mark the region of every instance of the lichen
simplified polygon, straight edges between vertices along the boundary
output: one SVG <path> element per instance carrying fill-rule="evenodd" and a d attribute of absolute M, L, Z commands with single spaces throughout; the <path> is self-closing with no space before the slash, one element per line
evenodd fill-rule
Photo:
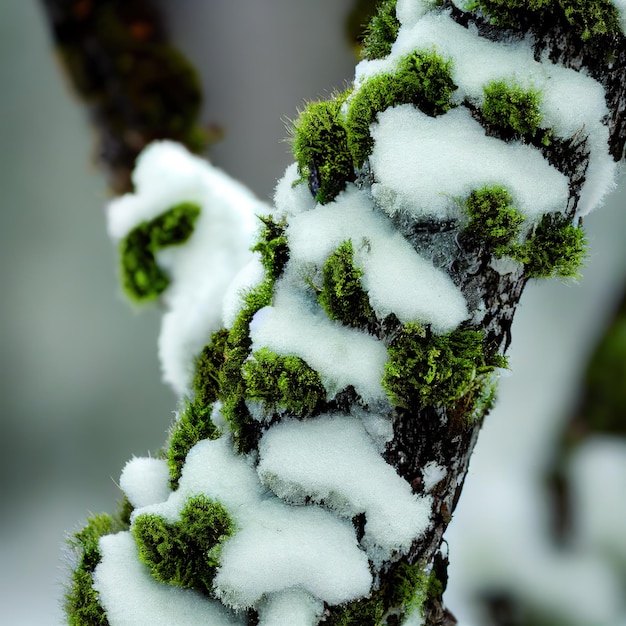
<path fill-rule="evenodd" d="M 400 60 L 397 71 L 393 73 L 384 73 L 370 78 L 363 84 L 350 101 L 346 121 L 349 148 L 356 166 L 360 168 L 373 149 L 373 142 L 369 129 L 377 114 L 390 107 L 402 104 L 412 104 L 428 115 L 435 116 L 443 114 L 452 107 L 451 96 L 456 87 L 452 79 L 451 68 L 451 61 L 447 61 L 433 51 L 417 51 Z"/>
<path fill-rule="evenodd" d="M 181 244 L 188 240 L 192 233 L 201 209 L 199 205 L 189 202 L 183 202 L 171 208 L 151 221 L 143 222 L 132 230 L 120 243 L 121 270 L 124 289 L 131 298 L 140 301 L 152 300 L 159 296 L 169 285 L 169 278 L 157 264 L 155 256 L 156 252 L 165 247 Z"/>
<path fill-rule="evenodd" d="M 518 244 L 512 247 L 511 256 L 524 264 L 524 270 L 526 275 L 531 278 L 545 278 L 556 276 L 567 278 L 579 276 L 579 270 L 583 263 L 587 253 L 587 242 L 582 228 L 574 226 L 569 218 L 561 214 L 554 213 L 544 215 L 523 244 Z"/>
<path fill-rule="evenodd" d="M 498 257 L 508 253 L 510 246 L 518 236 L 525 218 L 519 211 L 512 206 L 512 197 L 504 187 L 494 186 L 473 191 L 465 202 L 464 208 L 470 219 L 464 231 L 465 235 L 479 240 L 491 248 Z"/>
<path fill-rule="evenodd" d="M 372 18 L 366 28 L 363 43 L 363 57 L 366 59 L 377 59 L 385 57 L 390 53 L 392 45 L 396 39 L 400 26 L 400 24 L 396 16 L 396 8 L 397 0 L 384 0 L 379 3 L 377 12 Z"/>
<path fill-rule="evenodd" d="M 311 103 L 301 112 L 293 128 L 293 153 L 298 165 L 299 174 L 308 180 L 310 190 L 318 202 L 325 204 L 332 201 L 345 187 L 346 183 L 355 179 L 355 175 L 351 156 L 348 148 L 346 131 L 341 114 L 341 107 L 346 95 L 336 95 L 331 100 Z"/>
<path fill-rule="evenodd" d="M 504 138 L 534 137 L 539 129 L 543 117 L 540 110 L 541 96 L 540 92 L 531 89 L 527 90 L 522 88 L 515 84 L 509 84 L 501 79 L 490 83 L 484 87 L 484 100 L 482 108 L 482 114 L 485 121 L 503 132 Z"/>
<path fill-rule="evenodd" d="M 270 414 L 278 410 L 284 410 L 297 417 L 304 417 L 313 413 L 325 398 L 326 394 L 319 374 L 314 370 L 303 360 L 296 356 L 284 356 L 274 353 L 265 347 L 253 354 L 251 359 L 244 363 L 242 372 L 245 383 L 245 394 L 248 399 L 259 401 L 263 403 Z"/>
<path fill-rule="evenodd" d="M 463 396 L 481 389 L 486 375 L 504 364 L 503 358 L 496 355 L 487 357 L 483 332 L 462 328 L 456 329 L 444 335 L 436 335 L 427 327 L 414 323 L 406 323 L 388 347 L 389 359 L 386 364 L 382 383 L 390 400 L 394 405 L 407 408 L 441 404 L 452 409 Z"/>
<path fill-rule="evenodd" d="M 347 325 L 355 327 L 362 326 L 375 316 L 368 297 L 361 284 L 362 270 L 354 265 L 354 255 L 352 242 L 348 240 L 343 242 L 335 252 L 330 255 L 324 264 L 322 272 L 322 287 L 317 299 L 332 320 L 338 320 Z"/>
<path fill-rule="evenodd" d="M 181 513 L 179 522 L 171 523 L 156 514 L 141 514 L 135 519 L 132 530 L 137 546 L 140 560 L 148 566 L 153 577 L 158 581 L 186 588 L 195 588 L 209 593 L 219 562 L 221 546 L 224 540 L 233 535 L 235 528 L 233 521 L 224 507 L 203 495 L 199 495 L 188 499 Z"/>

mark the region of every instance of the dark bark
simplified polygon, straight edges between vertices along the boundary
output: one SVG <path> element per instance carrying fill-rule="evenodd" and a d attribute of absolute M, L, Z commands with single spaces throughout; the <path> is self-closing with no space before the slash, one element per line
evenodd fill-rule
<path fill-rule="evenodd" d="M 130 177 L 137 155 L 147 144 L 156 139 L 170 139 L 183 143 L 194 152 L 202 152 L 210 135 L 197 125 L 202 97 L 200 83 L 192 66 L 168 41 L 161 16 L 149 0 L 41 0 L 60 57 L 72 85 L 88 107 L 90 119 L 98 135 L 97 160 L 108 170 L 110 186 L 117 195 L 132 189 Z"/>

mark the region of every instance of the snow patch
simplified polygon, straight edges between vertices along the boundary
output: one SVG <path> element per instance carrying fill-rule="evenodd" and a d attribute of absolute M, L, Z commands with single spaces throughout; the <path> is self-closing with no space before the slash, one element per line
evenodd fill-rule
<path fill-rule="evenodd" d="M 563 210 L 568 200 L 568 179 L 545 161 L 538 149 L 519 143 L 506 143 L 493 137 L 488 137 L 480 124 L 473 119 L 468 109 L 460 107 L 436 118 L 429 117 L 410 105 L 400 105 L 386 110 L 378 115 L 378 122 L 371 125 L 371 132 L 375 142 L 370 161 L 376 182 L 372 186 L 372 195 L 390 215 L 403 210 L 418 219 L 432 217 L 442 219 L 458 217 L 459 213 L 458 199 L 466 199 L 473 190 L 489 186 L 503 186 L 512 194 L 514 206 L 530 218 L 535 219 L 543 213 Z"/>
<path fill-rule="evenodd" d="M 152 626 L 202 626 L 208 624 L 215 626 L 244 626 L 246 620 L 225 609 L 222 604 L 197 591 L 157 582 L 151 575 L 148 568 L 140 561 L 133 536 L 128 531 L 101 537 L 99 544 L 102 559 L 93 573 L 94 586 L 107 615 L 108 622 L 113 626 L 148 624 Z"/>
<path fill-rule="evenodd" d="M 169 485 L 169 468 L 166 460 L 153 458 L 135 457 L 126 463 L 122 471 L 119 482 L 121 488 L 134 508 L 138 508 L 166 501 L 171 492 Z"/>
<path fill-rule="evenodd" d="M 337 415 L 326 415 L 306 421 L 285 420 L 269 429 L 264 435 L 259 445 L 260 459 L 258 470 L 261 480 L 279 496 L 289 502 L 303 503 L 309 500 L 322 502 L 347 519 L 364 512 L 366 518 L 365 533 L 362 544 L 367 547 L 370 558 L 377 561 L 389 558 L 394 551 L 405 552 L 428 526 L 430 517 L 430 498 L 420 498 L 413 494 L 409 484 L 381 457 L 359 418 Z"/>

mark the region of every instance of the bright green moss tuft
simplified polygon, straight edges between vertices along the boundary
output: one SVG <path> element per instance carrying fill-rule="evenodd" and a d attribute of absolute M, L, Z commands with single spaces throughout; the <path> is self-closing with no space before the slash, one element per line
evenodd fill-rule
<path fill-rule="evenodd" d="M 203 408 L 207 407 L 218 399 L 219 395 L 219 372 L 224 363 L 226 347 L 229 335 L 229 331 L 225 329 L 221 329 L 211 335 L 211 340 L 203 349 L 197 361 L 196 367 L 196 371 L 193 382 L 194 398 L 194 403 Z"/>
<path fill-rule="evenodd" d="M 511 205 L 512 199 L 507 190 L 501 187 L 486 187 L 472 192 L 466 201 L 465 208 L 471 220 L 464 231 L 469 235 L 475 237 L 483 241 L 490 247 L 494 249 L 495 254 L 499 256 L 508 253 L 508 248 L 519 235 L 525 217 Z"/>
<path fill-rule="evenodd" d="M 378 626 L 383 624 L 382 620 L 385 610 L 382 594 L 378 592 L 373 592 L 370 597 L 354 601 L 340 606 L 330 607 L 330 614 L 323 623 L 329 626 Z"/>
<path fill-rule="evenodd" d="M 441 115 L 452 107 L 451 97 L 456 87 L 452 79 L 450 61 L 446 61 L 434 52 L 414 52 L 402 59 L 396 72 L 372 77 L 364 83 L 351 100 L 346 121 L 346 128 L 348 132 L 348 145 L 356 166 L 360 167 L 372 151 L 373 143 L 369 130 L 378 113 L 390 107 L 402 104 L 412 104 L 431 116 Z"/>
<path fill-rule="evenodd" d="M 250 353 L 251 341 L 249 335 L 249 325 L 255 313 L 260 309 L 271 304 L 274 282 L 268 279 L 245 295 L 242 309 L 230 330 L 224 354 L 224 363 L 220 370 L 219 376 L 220 388 L 220 399 L 223 403 L 221 413 L 228 422 L 233 433 L 234 443 L 240 452 L 249 452 L 254 446 L 257 434 L 254 421 L 245 404 L 246 394 L 246 384 L 242 372 L 243 365 Z"/>
<path fill-rule="evenodd" d="M 396 0 L 384 0 L 379 4 L 377 12 L 373 17 L 367 26 L 363 43 L 363 57 L 366 59 L 377 59 L 385 57 L 390 53 L 392 45 L 396 40 L 400 26 L 400 24 L 396 16 Z"/>
<path fill-rule="evenodd" d="M 276 280 L 282 273 L 289 258 L 289 250 L 285 233 L 286 227 L 286 222 L 279 223 L 275 222 L 271 216 L 265 217 L 261 216 L 260 218 L 264 225 L 260 239 L 252 249 L 253 253 L 255 251 L 261 253 L 262 263 L 268 277 L 272 280 Z"/>
<path fill-rule="evenodd" d="M 138 547 L 140 560 L 148 566 L 154 578 L 158 581 L 187 588 L 195 588 L 209 593 L 219 562 L 219 556 L 222 542 L 234 533 L 234 524 L 224 507 L 202 495 L 189 498 L 182 511 L 178 522 L 170 523 L 160 516 L 152 514 L 139 515 L 135 520 L 132 530 Z"/>
<path fill-rule="evenodd" d="M 484 100 L 482 111 L 485 121 L 508 134 L 515 136 L 527 136 L 534 137 L 538 130 L 542 120 L 540 109 L 541 96 L 538 91 L 526 90 L 516 85 L 509 85 L 504 81 L 500 80 L 492 82 L 484 87 Z"/>
<path fill-rule="evenodd" d="M 202 406 L 198 403 L 192 402 L 187 404 L 172 428 L 167 455 L 170 477 L 170 487 L 176 490 L 187 455 L 190 449 L 200 441 L 207 439 L 218 439 L 222 431 L 211 421 L 212 405 Z"/>
<path fill-rule="evenodd" d="M 587 242 L 582 228 L 574 226 L 570 219 L 560 214 L 545 214 L 535 228 L 532 234 L 524 244 L 514 246 L 511 253 L 512 257 L 523 263 L 526 275 L 532 278 L 545 278 L 555 276 L 567 278 L 579 276 L 579 270 L 582 266 L 587 253 Z"/>
<path fill-rule="evenodd" d="M 382 383 L 392 403 L 397 406 L 408 408 L 417 408 L 430 405 L 442 405 L 452 408 L 464 395 L 478 391 L 482 387 L 484 375 L 489 373 L 501 363 L 486 358 L 483 335 L 480 331 L 457 329 L 445 335 L 435 335 L 430 330 L 415 323 L 407 323 L 388 347 L 389 359 L 386 364 Z"/>
<path fill-rule="evenodd" d="M 326 393 L 318 373 L 310 367 L 307 363 L 297 356 L 282 356 L 272 352 L 265 347 L 253 354 L 253 359 L 245 362 L 242 371 L 245 382 L 247 398 L 263 402 L 271 413 L 282 408 L 292 415 L 300 417 L 310 415 L 325 398 Z"/>
<path fill-rule="evenodd" d="M 308 178 L 309 187 L 318 202 L 324 204 L 332 201 L 344 189 L 347 182 L 355 179 L 352 159 L 348 148 L 346 131 L 342 118 L 341 109 L 345 96 L 338 96 L 328 101 L 310 103 L 300 115 L 294 127 L 293 153 L 297 162 L 300 175 Z"/>
<path fill-rule="evenodd" d="M 354 256 L 352 242 L 348 240 L 341 244 L 337 250 L 329 256 L 323 267 L 323 283 L 321 291 L 318 296 L 318 300 L 330 318 L 355 327 L 365 325 L 374 315 L 368 297 L 362 287 L 360 279 L 363 272 L 355 266 L 353 260 Z"/>
<path fill-rule="evenodd" d="M 480 8 L 491 20 L 494 24 L 509 27 L 516 27 L 520 22 L 520 16 L 528 17 L 529 13 L 537 22 L 552 23 L 564 20 L 583 41 L 606 35 L 616 35 L 621 33 L 619 12 L 615 5 L 609 0 L 475 0 L 471 8 Z"/>
<path fill-rule="evenodd" d="M 186 457 L 190 449 L 201 440 L 218 438 L 222 432 L 215 425 L 211 419 L 213 404 L 219 397 L 219 372 L 224 363 L 224 355 L 229 332 L 223 328 L 212 335 L 211 340 L 203 349 L 196 365 L 196 372 L 193 382 L 194 396 L 192 401 L 186 403 L 172 429 L 170 436 L 167 457 L 170 474 L 170 484 L 173 489 L 178 488 L 178 483 Z"/>
<path fill-rule="evenodd" d="M 157 265 L 155 255 L 158 250 L 166 247 L 183 243 L 191 236 L 196 221 L 200 213 L 200 205 L 186 202 L 175 206 L 151 221 L 142 223 L 130 232 L 120 243 L 121 266 L 123 285 L 129 296 L 138 301 L 146 301 L 158 297 L 168 286 L 169 278 Z"/>
<path fill-rule="evenodd" d="M 124 500 L 117 515 L 113 516 L 106 514 L 95 515 L 89 518 L 85 527 L 80 531 L 74 534 L 68 541 L 69 547 L 76 553 L 78 560 L 77 566 L 73 572 L 69 590 L 66 594 L 64 607 L 69 626 L 108 626 L 109 623 L 96 591 L 93 587 L 92 575 L 101 558 L 99 543 L 100 537 L 128 529 L 129 518 L 132 507 L 128 501 Z"/>

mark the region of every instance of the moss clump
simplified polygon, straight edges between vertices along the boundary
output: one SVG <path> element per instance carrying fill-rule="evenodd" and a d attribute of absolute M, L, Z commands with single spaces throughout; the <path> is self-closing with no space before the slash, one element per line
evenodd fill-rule
<path fill-rule="evenodd" d="M 396 16 L 396 0 L 384 0 L 379 4 L 377 12 L 372 18 L 366 28 L 365 35 L 363 41 L 363 57 L 366 59 L 377 59 L 385 57 L 390 53 L 392 45 L 396 40 L 400 26 L 400 24 Z"/>
<path fill-rule="evenodd" d="M 563 21 L 569 25 L 580 39 L 584 41 L 600 36 L 621 34 L 619 13 L 615 5 L 609 0 L 475 0 L 471 6 L 472 10 L 478 8 L 488 15 L 494 24 L 509 27 L 515 27 L 524 22 L 521 17 L 528 19 L 529 15 L 538 23 L 548 24 Z"/>
<path fill-rule="evenodd" d="M 223 403 L 221 410 L 222 414 L 228 422 L 233 433 L 234 443 L 240 452 L 248 452 L 253 449 L 256 442 L 257 432 L 254 421 L 245 404 L 246 396 L 246 382 L 242 373 L 242 367 L 250 353 L 251 341 L 249 335 L 249 326 L 254 315 L 259 309 L 271 305 L 274 281 L 268 279 L 256 288 L 247 293 L 244 299 L 244 305 L 233 325 L 229 333 L 224 354 L 224 363 L 219 372 L 220 394 L 220 399 Z"/>
<path fill-rule="evenodd" d="M 403 623 L 397 620 L 398 615 L 405 617 L 416 611 L 421 611 L 424 604 L 436 591 L 437 582 L 434 574 L 427 574 L 421 564 L 410 565 L 404 562 L 400 562 L 392 566 L 380 589 L 372 592 L 369 597 L 335 607 L 331 607 L 330 615 L 324 623 L 333 626 L 382 626 L 388 623 L 384 616 L 391 609 L 397 621 L 389 622 L 395 624 Z"/>
<path fill-rule="evenodd" d="M 77 565 L 73 572 L 69 590 L 66 594 L 64 607 L 69 626 L 105 626 L 109 625 L 104 609 L 100 603 L 98 593 L 93 587 L 93 573 L 101 558 L 99 543 L 100 537 L 128 529 L 130 514 L 133 508 L 128 501 L 124 500 L 117 515 L 99 514 L 89 518 L 85 527 L 70 538 L 68 544 L 78 557 Z"/>
<path fill-rule="evenodd" d="M 286 227 L 286 222 L 278 223 L 274 221 L 272 216 L 265 217 L 261 216 L 260 218 L 264 225 L 259 240 L 252 249 L 253 253 L 254 251 L 261 253 L 262 263 L 268 277 L 272 280 L 276 280 L 282 273 L 289 258 L 289 250 L 285 233 Z"/>
<path fill-rule="evenodd" d="M 542 119 L 540 108 L 541 96 L 538 91 L 524 89 L 516 85 L 510 85 L 501 80 L 492 82 L 484 87 L 484 101 L 482 109 L 482 115 L 486 122 L 503 131 L 505 137 L 523 137 L 527 136 L 534 137 L 539 129 Z"/>
<path fill-rule="evenodd" d="M 187 403 L 171 430 L 167 455 L 170 477 L 170 485 L 172 489 L 177 489 L 185 460 L 190 449 L 200 441 L 207 439 L 217 439 L 222 431 L 211 421 L 211 414 L 212 404 L 204 407 L 195 402 Z"/>
<path fill-rule="evenodd" d="M 309 187 L 318 202 L 324 204 L 332 201 L 344 189 L 347 182 L 355 179 L 352 160 L 348 147 L 346 130 L 341 115 L 341 109 L 345 96 L 337 96 L 328 101 L 310 103 L 300 115 L 294 126 L 293 152 L 298 165 L 300 175 L 308 178 Z"/>
<path fill-rule="evenodd" d="M 494 253 L 498 256 L 508 253 L 508 248 L 518 236 L 525 218 L 522 214 L 511 205 L 512 199 L 506 188 L 497 187 L 486 187 L 472 192 L 465 203 L 465 209 L 471 220 L 465 230 L 467 234 L 482 241 L 488 246 L 494 249 Z"/>
<path fill-rule="evenodd" d="M 138 548 L 140 560 L 148 566 L 154 578 L 158 581 L 187 588 L 195 588 L 209 593 L 219 562 L 219 556 L 222 542 L 234 533 L 234 525 L 228 513 L 222 505 L 200 494 L 189 499 L 182 511 L 178 522 L 170 523 L 160 516 L 152 514 L 143 514 L 136 518 L 132 529 Z"/>
<path fill-rule="evenodd" d="M 246 389 L 245 393 L 247 398 L 263 402 L 271 412 L 282 409 L 298 417 L 304 417 L 313 413 L 325 398 L 325 390 L 318 373 L 310 367 L 307 363 L 297 356 L 282 356 L 272 352 L 265 347 L 253 354 L 253 359 L 245 362 L 242 371 Z"/>
<path fill-rule="evenodd" d="M 525 243 L 514 246 L 511 253 L 512 257 L 523 263 L 526 275 L 532 278 L 545 278 L 555 276 L 567 278 L 579 276 L 579 270 L 583 263 L 586 256 L 587 242 L 582 228 L 574 226 L 568 218 L 561 214 L 546 214 L 541 219 Z"/>
<path fill-rule="evenodd" d="M 151 221 L 142 223 L 131 231 L 122 241 L 120 245 L 121 266 L 123 285 L 130 297 L 139 301 L 147 301 L 157 297 L 169 286 L 169 278 L 157 265 L 155 255 L 158 250 L 166 247 L 183 243 L 191 236 L 196 221 L 200 213 L 200 206 L 194 203 L 186 202 L 175 206 Z"/>
<path fill-rule="evenodd" d="M 348 240 L 341 244 L 337 250 L 329 256 L 323 267 L 323 283 L 321 291 L 318 296 L 318 300 L 330 318 L 355 327 L 365 325 L 374 315 L 368 297 L 362 287 L 360 279 L 363 271 L 355 266 L 353 260 L 354 256 L 352 242 Z"/>
<path fill-rule="evenodd" d="M 430 405 L 443 405 L 452 409 L 462 397 L 471 392 L 479 391 L 483 384 L 485 375 L 504 364 L 502 357 L 487 358 L 484 343 L 483 333 L 474 330 L 458 329 L 444 335 L 435 335 L 429 329 L 414 323 L 407 323 L 388 347 L 389 359 L 385 366 L 385 371 L 382 382 L 390 400 L 394 405 L 407 408 L 417 408 Z"/>
<path fill-rule="evenodd" d="M 351 101 L 346 120 L 346 126 L 348 133 L 348 145 L 356 166 L 360 167 L 373 149 L 373 141 L 370 135 L 369 128 L 378 113 L 390 107 L 402 104 L 412 104 L 431 116 L 441 115 L 452 107 L 451 96 L 456 88 L 451 75 L 451 62 L 445 60 L 434 52 L 418 51 L 402 59 L 396 72 L 392 74 L 383 74 L 371 78 L 362 85 Z"/>

